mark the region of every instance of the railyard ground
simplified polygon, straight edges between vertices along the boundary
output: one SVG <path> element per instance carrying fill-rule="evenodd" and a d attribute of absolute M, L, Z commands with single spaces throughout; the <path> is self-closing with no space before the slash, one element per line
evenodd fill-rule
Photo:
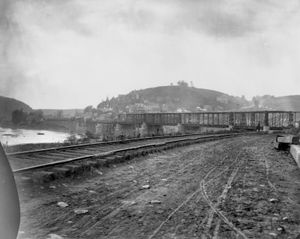
<path fill-rule="evenodd" d="M 136 158 L 130 161 L 69 178 L 55 181 L 49 184 L 28 187 L 19 186 L 21 206 L 21 224 L 18 239 L 33 238 L 86 238 L 90 239 L 101 238 L 258 238 L 300 238 L 300 170 L 290 155 L 286 152 L 273 150 L 272 141 L 275 135 L 251 135 L 192 145 Z M 57 202 L 64 202 L 66 207 L 59 206 Z"/>

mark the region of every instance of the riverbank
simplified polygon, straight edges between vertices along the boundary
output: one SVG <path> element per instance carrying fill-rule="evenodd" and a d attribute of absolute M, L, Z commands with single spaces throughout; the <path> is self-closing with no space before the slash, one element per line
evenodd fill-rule
<path fill-rule="evenodd" d="M 41 143 L 23 144 L 7 146 L 3 145 L 4 148 L 6 153 L 11 153 L 24 151 L 35 150 L 50 148 L 66 146 L 75 145 L 86 143 L 91 143 L 100 142 L 94 139 L 80 138 L 82 139 L 79 139 L 75 142 L 70 141 L 66 140 L 65 142 L 61 143 Z"/>
<path fill-rule="evenodd" d="M 4 148 L 6 153 L 11 153 L 24 151 L 35 150 L 50 148 L 66 146 L 75 145 L 86 143 L 93 143 L 97 141 L 93 139 L 81 138 L 80 138 L 75 141 L 73 141 L 66 139 L 64 142 L 60 143 L 33 143 L 27 144 L 11 145 L 9 146 L 3 145 Z"/>
<path fill-rule="evenodd" d="M 11 153 L 25 151 L 33 150 L 37 150 L 42 149 L 55 147 L 66 146 L 71 145 L 71 143 L 35 143 L 33 144 L 23 144 L 17 145 L 5 146 L 4 144 L 4 148 L 6 152 L 7 153 Z"/>
<path fill-rule="evenodd" d="M 0 122 L 0 127 L 3 128 L 17 129 L 34 130 L 45 130 L 58 132 L 65 133 L 72 133 L 68 128 L 58 125 L 46 121 L 36 124 L 24 124 L 16 125 L 11 122 Z"/>
<path fill-rule="evenodd" d="M 62 145 L 66 145 L 80 143 L 84 142 L 84 136 L 77 134 L 71 134 L 67 132 L 62 132 L 46 130 L 25 129 L 15 128 L 17 129 L 5 128 L 0 127 L 0 140 L 7 152 L 12 152 L 37 149 L 53 147 L 57 147 Z"/>

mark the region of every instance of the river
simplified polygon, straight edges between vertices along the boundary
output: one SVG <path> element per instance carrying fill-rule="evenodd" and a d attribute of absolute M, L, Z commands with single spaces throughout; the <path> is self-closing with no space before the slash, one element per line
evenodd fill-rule
<path fill-rule="evenodd" d="M 53 131 L 43 130 L 37 130 L 19 129 L 1 128 L 0 126 L 0 140 L 2 144 L 9 145 L 27 144 L 34 143 L 51 143 L 62 142 L 67 139 L 70 135 L 71 134 L 66 133 Z"/>

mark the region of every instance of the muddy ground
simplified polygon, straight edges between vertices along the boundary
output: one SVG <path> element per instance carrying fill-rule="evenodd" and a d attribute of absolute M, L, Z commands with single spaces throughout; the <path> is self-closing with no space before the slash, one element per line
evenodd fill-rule
<path fill-rule="evenodd" d="M 47 185 L 24 188 L 18 187 L 21 199 L 22 217 L 19 238 L 86 238 L 90 239 L 99 238 L 250 238 L 296 238 L 300 233 L 300 170 L 288 153 L 274 150 L 271 143 L 275 136 L 269 135 L 262 136 L 246 136 L 193 145 L 153 154 L 110 167 L 97 170 L 69 179 L 60 180 Z"/>

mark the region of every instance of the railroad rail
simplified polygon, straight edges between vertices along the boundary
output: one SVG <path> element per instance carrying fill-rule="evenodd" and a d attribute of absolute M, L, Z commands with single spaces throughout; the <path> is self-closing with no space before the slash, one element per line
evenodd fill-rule
<path fill-rule="evenodd" d="M 181 146 L 189 145 L 194 143 L 211 141 L 243 135 L 245 133 L 222 133 L 224 134 L 200 135 L 188 135 L 172 137 L 161 137 L 149 138 L 142 140 L 127 140 L 125 144 L 120 144 L 120 141 L 114 141 L 110 143 L 97 143 L 62 147 L 46 149 L 12 153 L 8 154 L 9 160 L 12 166 L 15 176 L 20 176 L 24 179 L 31 181 L 51 181 L 57 178 L 63 177 L 94 168 L 102 167 L 125 161 L 131 158 L 146 154 Z"/>
<path fill-rule="evenodd" d="M 92 146 L 97 146 L 95 147 L 102 146 L 118 144 L 124 144 L 128 143 L 141 141 L 154 140 L 159 139 L 157 140 L 163 139 L 176 138 L 180 138 L 184 137 L 204 135 L 203 133 L 195 133 L 193 134 L 187 134 L 169 135 L 165 135 L 155 136 L 149 137 L 135 138 L 120 140 L 104 141 L 92 143 L 77 144 L 73 145 L 55 147 L 40 149 L 35 150 L 21 151 L 17 152 L 7 153 L 7 156 L 14 156 L 30 154 L 35 153 L 49 152 L 53 151 L 71 149 L 82 148 Z M 214 133 L 214 135 L 216 134 L 218 133 Z"/>
<path fill-rule="evenodd" d="M 199 135 L 203 136 L 203 134 L 188 134 L 184 135 L 177 135 L 159 136 L 139 138 L 101 142 L 81 144 L 76 145 L 64 146 L 41 149 L 9 153 L 7 155 L 9 159 L 12 166 L 13 170 L 20 170 L 24 168 L 35 166 L 41 164 L 70 159 L 77 158 L 73 156 L 75 155 L 81 158 L 88 157 L 95 154 L 109 151 L 113 150 L 122 149 L 133 145 L 135 146 L 155 141 L 164 142 L 170 139 L 179 138 L 183 138 L 199 136 Z"/>

